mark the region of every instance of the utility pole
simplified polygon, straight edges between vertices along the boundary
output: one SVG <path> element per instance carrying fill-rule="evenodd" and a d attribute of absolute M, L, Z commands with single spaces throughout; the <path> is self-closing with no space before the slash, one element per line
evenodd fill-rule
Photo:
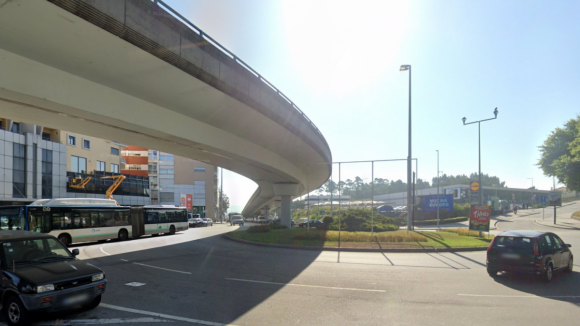
<path fill-rule="evenodd" d="M 223 168 L 219 169 L 221 170 L 220 182 L 221 184 L 220 189 L 221 187 L 220 199 L 221 203 L 220 208 L 220 221 L 223 222 L 223 211 L 222 213 L 223 207 Z"/>
<path fill-rule="evenodd" d="M 440 187 L 439 168 L 439 150 L 435 150 L 437 151 L 437 228 L 439 228 L 440 218 L 439 212 L 440 208 L 440 204 L 439 191 Z"/>

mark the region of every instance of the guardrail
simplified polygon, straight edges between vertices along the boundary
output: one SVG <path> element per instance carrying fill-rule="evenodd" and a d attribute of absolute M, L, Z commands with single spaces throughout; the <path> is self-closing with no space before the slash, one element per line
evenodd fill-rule
<path fill-rule="evenodd" d="M 154 3 L 159 6 L 160 4 L 178 19 L 190 27 L 203 38 L 211 42 L 215 46 L 230 57 L 241 66 L 256 76 L 261 81 L 270 87 L 280 96 L 285 100 L 306 119 L 321 136 L 323 135 L 313 122 L 300 110 L 296 104 L 292 102 L 289 98 L 278 89 L 269 81 L 234 54 L 211 37 L 172 8 L 161 0 L 153 0 Z M 326 142 L 323 136 L 323 140 Z"/>

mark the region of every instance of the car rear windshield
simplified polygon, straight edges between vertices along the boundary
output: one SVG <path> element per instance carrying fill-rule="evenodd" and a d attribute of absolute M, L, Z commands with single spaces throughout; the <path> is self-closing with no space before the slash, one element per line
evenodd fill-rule
<path fill-rule="evenodd" d="M 493 247 L 498 248 L 509 248 L 524 249 L 528 249 L 533 250 L 533 238 L 521 237 L 499 236 L 497 236 L 493 243 Z"/>

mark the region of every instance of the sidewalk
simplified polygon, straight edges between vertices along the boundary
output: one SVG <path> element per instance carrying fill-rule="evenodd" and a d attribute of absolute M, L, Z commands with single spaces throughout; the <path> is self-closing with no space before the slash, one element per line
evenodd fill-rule
<path fill-rule="evenodd" d="M 557 216 L 556 224 L 553 223 L 553 216 L 548 217 L 544 219 L 540 218 L 534 220 L 534 223 L 543 226 L 563 229 L 576 230 L 580 230 L 580 221 L 575 219 L 571 218 L 571 214 L 564 214 Z"/>

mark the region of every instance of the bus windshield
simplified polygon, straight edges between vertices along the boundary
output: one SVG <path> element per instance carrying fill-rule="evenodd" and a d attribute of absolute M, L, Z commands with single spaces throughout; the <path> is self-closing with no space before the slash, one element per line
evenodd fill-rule
<path fill-rule="evenodd" d="M 37 211 L 29 213 L 29 230 L 33 232 L 47 233 L 52 230 L 51 225 L 51 219 L 50 212 Z"/>
<path fill-rule="evenodd" d="M 26 220 L 23 213 L 24 209 L 23 207 L 0 207 L 0 230 L 26 230 Z"/>

